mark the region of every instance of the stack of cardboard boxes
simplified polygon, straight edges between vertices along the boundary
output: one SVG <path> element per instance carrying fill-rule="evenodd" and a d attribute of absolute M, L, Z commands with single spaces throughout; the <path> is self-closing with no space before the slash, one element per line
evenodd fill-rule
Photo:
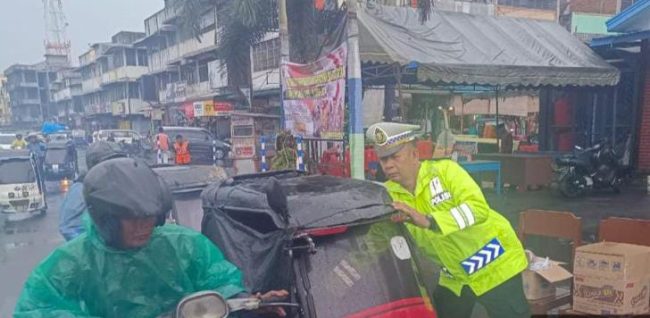
<path fill-rule="evenodd" d="M 646 314 L 650 313 L 650 247 L 619 243 L 603 242 L 579 247 L 576 251 L 574 266 L 574 286 L 573 309 L 579 312 L 602 315 L 613 315 Z"/>
<path fill-rule="evenodd" d="M 612 315 L 650 315 L 650 247 L 629 244 L 608 242 L 602 242 L 578 247 L 575 254 L 573 275 L 562 267 L 561 263 L 535 256 L 528 251 L 529 269 L 523 273 L 524 283 L 524 289 L 527 299 L 536 300 L 556 296 L 556 285 L 573 276 L 573 308 L 571 312 L 575 314 Z"/>

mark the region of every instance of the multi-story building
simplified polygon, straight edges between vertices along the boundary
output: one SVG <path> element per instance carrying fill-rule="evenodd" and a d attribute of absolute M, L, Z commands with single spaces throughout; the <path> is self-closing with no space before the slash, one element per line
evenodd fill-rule
<path fill-rule="evenodd" d="M 0 126 L 7 126 L 11 124 L 11 113 L 10 109 L 9 96 L 7 90 L 7 78 L 1 75 L 0 76 Z"/>
<path fill-rule="evenodd" d="M 149 128 L 149 124 L 142 110 L 148 105 L 143 101 L 139 81 L 142 75 L 148 72 L 148 57 L 144 48 L 137 47 L 132 44 L 143 37 L 145 33 L 122 31 L 113 36 L 111 42 L 97 43 L 91 46 L 89 50 L 79 57 L 79 66 L 77 70 L 81 77 L 81 104 L 86 117 L 86 124 L 89 129 L 112 128 L 133 129 L 144 131 Z"/>
<path fill-rule="evenodd" d="M 10 105 L 12 117 L 12 124 L 21 127 L 33 127 L 38 126 L 45 120 L 50 119 L 56 115 L 52 109 L 53 102 L 52 95 L 55 88 L 54 83 L 58 71 L 68 67 L 67 61 L 64 57 L 60 58 L 53 56 L 46 56 L 46 61 L 32 65 L 15 64 L 9 67 L 4 73 L 7 78 L 7 88 L 10 99 Z"/>
<path fill-rule="evenodd" d="M 149 59 L 149 66 L 147 80 L 152 82 L 150 88 L 155 90 L 146 96 L 166 110 L 167 116 L 170 121 L 176 121 L 183 110 L 184 105 L 207 100 L 212 100 L 215 95 L 219 95 L 222 89 L 227 83 L 219 83 L 215 81 L 210 82 L 210 71 L 217 71 L 222 64 L 216 57 L 216 46 L 217 40 L 215 11 L 213 7 L 206 7 L 200 18 L 200 36 L 194 36 L 192 31 L 184 28 L 178 21 L 179 8 L 173 1 L 166 1 L 166 7 L 144 20 L 146 37 L 137 43 L 138 47 L 146 48 Z"/>
<path fill-rule="evenodd" d="M 217 49 L 219 41 L 218 34 L 221 11 L 212 6 L 205 6 L 200 17 L 200 36 L 196 36 L 179 21 L 179 8 L 176 1 L 166 1 L 164 8 L 145 20 L 145 29 L 146 37 L 136 44 L 147 48 L 149 59 L 149 71 L 143 86 L 155 90 L 153 94 L 144 94 L 165 113 L 164 121 L 170 124 L 182 124 L 194 115 L 206 123 L 220 137 L 224 138 L 230 135 L 230 115 L 235 111 L 250 113 L 279 113 L 279 72 L 280 46 L 277 32 L 271 32 L 259 43 L 253 47 L 251 52 L 252 94 L 248 94 L 250 87 L 233 88 L 228 82 L 227 65 L 218 58 Z M 200 112 L 203 105 L 214 105 L 211 111 Z"/>
<path fill-rule="evenodd" d="M 56 80 L 54 81 L 55 89 L 53 96 L 54 106 L 53 112 L 55 112 L 60 122 L 65 122 L 68 126 L 76 128 L 81 127 L 81 120 L 84 113 L 84 110 L 81 98 L 82 92 L 81 74 L 74 69 L 67 69 L 58 72 Z"/>

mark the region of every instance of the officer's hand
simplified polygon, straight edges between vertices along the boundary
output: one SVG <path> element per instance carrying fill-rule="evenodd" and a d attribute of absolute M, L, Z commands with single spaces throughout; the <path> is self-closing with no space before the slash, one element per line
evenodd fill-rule
<path fill-rule="evenodd" d="M 420 227 L 424 228 L 428 228 L 431 226 L 430 222 L 425 215 L 418 212 L 414 209 L 407 205 L 401 202 L 394 202 L 392 205 L 399 213 L 391 217 L 392 221 L 397 222 L 410 222 Z"/>

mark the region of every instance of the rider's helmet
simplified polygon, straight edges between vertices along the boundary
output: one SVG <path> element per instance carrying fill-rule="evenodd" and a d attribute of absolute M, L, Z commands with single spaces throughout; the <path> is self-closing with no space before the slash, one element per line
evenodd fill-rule
<path fill-rule="evenodd" d="M 86 161 L 87 169 L 89 170 L 100 162 L 105 161 L 111 159 L 118 158 L 127 157 L 127 154 L 123 151 L 121 147 L 115 143 L 104 141 L 98 141 L 90 145 L 86 152 Z"/>
<path fill-rule="evenodd" d="M 156 226 L 164 225 L 166 215 L 172 208 L 171 192 L 164 181 L 143 161 L 130 158 L 118 158 L 99 163 L 89 171 L 84 180 L 84 198 L 90 215 L 101 237 L 108 246 L 119 248 L 122 247 L 122 233 L 120 219 L 125 218 L 135 218 L 156 217 Z"/>

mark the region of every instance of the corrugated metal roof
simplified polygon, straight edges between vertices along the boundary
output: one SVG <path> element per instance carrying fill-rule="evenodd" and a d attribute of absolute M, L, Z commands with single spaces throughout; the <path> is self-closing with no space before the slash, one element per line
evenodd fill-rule
<path fill-rule="evenodd" d="M 428 21 L 421 25 L 416 9 L 384 6 L 378 5 L 374 8 L 360 8 L 358 12 L 361 60 L 366 63 L 398 63 L 403 66 L 413 62 L 417 63 L 417 80 L 438 83 L 492 85 L 515 87 L 538 86 L 606 86 L 618 84 L 620 71 L 607 63 L 588 47 L 556 23 L 523 19 L 465 14 L 435 10 Z"/>

